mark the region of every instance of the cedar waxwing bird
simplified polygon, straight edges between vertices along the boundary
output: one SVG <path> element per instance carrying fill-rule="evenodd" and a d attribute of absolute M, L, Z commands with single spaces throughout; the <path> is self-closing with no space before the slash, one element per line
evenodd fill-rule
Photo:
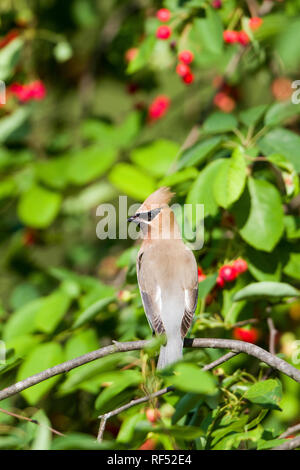
<path fill-rule="evenodd" d="M 159 335 L 165 334 L 167 342 L 161 348 L 157 368 L 161 369 L 178 360 L 182 357 L 183 341 L 191 325 L 197 303 L 198 293 L 198 273 L 196 260 L 192 252 L 184 244 L 173 212 L 168 204 L 174 195 L 168 188 L 162 187 L 149 196 L 133 216 L 127 220 L 139 223 L 142 234 L 143 241 L 137 257 L 137 277 L 142 300 L 147 319 L 153 332 Z"/>

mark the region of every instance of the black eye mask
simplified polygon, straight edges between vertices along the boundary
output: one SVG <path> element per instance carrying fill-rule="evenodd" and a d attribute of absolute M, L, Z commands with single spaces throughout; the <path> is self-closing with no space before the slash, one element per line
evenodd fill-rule
<path fill-rule="evenodd" d="M 140 219 L 144 220 L 148 222 L 152 221 L 160 212 L 161 210 L 161 208 L 157 208 L 150 211 L 136 214 L 136 217 Z"/>

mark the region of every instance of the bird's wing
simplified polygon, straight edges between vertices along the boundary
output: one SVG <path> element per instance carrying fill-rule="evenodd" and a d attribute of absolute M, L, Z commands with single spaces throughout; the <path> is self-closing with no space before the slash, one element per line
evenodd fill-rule
<path fill-rule="evenodd" d="M 150 326 L 153 332 L 157 334 L 165 334 L 165 329 L 163 323 L 161 319 L 160 310 L 160 297 L 159 286 L 155 285 L 155 281 L 153 277 L 154 273 L 152 272 L 150 277 L 149 274 L 146 283 L 146 273 L 144 263 L 144 257 L 143 259 L 144 252 L 140 250 L 137 260 L 137 277 L 142 300 L 146 316 Z"/>
<path fill-rule="evenodd" d="M 185 309 L 181 325 L 181 334 L 184 339 L 192 323 L 194 313 L 196 309 L 198 297 L 198 279 L 197 266 L 196 261 L 192 252 L 188 250 L 186 250 L 182 264 L 182 275 L 183 285 L 185 293 Z"/>

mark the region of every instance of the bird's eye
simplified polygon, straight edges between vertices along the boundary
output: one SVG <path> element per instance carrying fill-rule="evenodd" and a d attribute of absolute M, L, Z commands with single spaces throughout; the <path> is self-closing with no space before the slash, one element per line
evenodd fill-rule
<path fill-rule="evenodd" d="M 161 209 L 162 208 L 156 208 L 158 209 L 154 209 L 148 212 L 150 213 L 147 214 L 150 214 L 150 219 L 147 220 L 152 220 L 160 213 Z"/>

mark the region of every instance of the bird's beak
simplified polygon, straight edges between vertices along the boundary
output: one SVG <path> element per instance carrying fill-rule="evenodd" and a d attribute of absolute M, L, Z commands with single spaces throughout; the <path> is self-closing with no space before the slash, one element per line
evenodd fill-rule
<path fill-rule="evenodd" d="M 134 215 L 132 216 L 127 219 L 127 222 L 135 221 L 136 217 L 136 215 Z"/>

